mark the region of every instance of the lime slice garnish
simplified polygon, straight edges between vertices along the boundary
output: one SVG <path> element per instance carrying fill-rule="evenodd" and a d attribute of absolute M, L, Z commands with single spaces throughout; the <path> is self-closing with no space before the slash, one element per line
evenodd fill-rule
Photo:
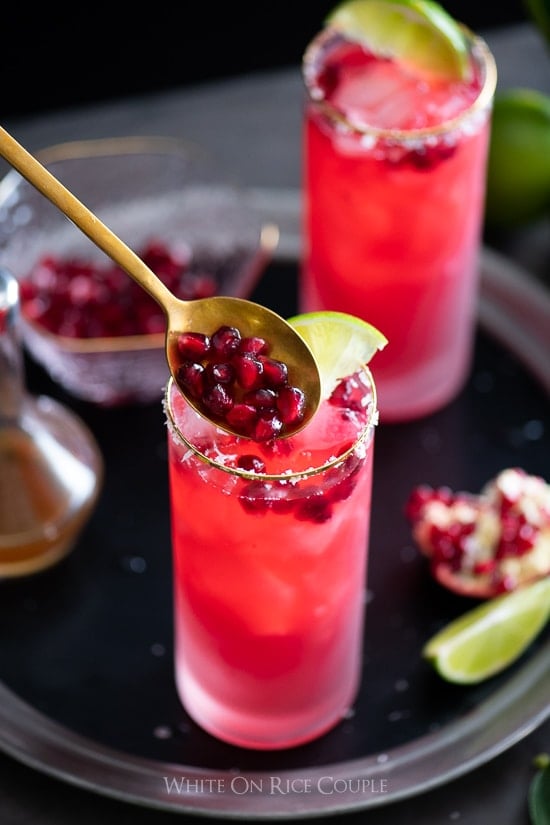
<path fill-rule="evenodd" d="M 530 645 L 550 618 L 550 576 L 535 583 L 487 601 L 464 614 L 449 624 L 428 641 L 422 651 L 423 657 L 431 662 L 439 674 L 447 681 L 464 684 L 474 684 L 500 672 L 515 661 Z"/>
<path fill-rule="evenodd" d="M 487 178 L 486 217 L 488 225 L 496 227 L 517 227 L 538 219 L 550 213 L 550 95 L 536 90 L 524 88 L 512 88 L 502 92 L 495 97 L 493 111 Z"/>
<path fill-rule="evenodd" d="M 340 380 L 354 373 L 364 365 L 368 364 L 376 352 L 384 347 L 388 342 L 385 336 L 372 325 L 354 316 L 344 313 L 332 311 L 318 311 L 295 316 L 288 321 L 305 341 L 311 350 L 318 365 L 322 384 L 321 397 L 326 399 Z"/>
<path fill-rule="evenodd" d="M 437 3 L 432 0 L 343 0 L 326 18 L 326 25 L 337 29 L 348 38 L 362 42 L 374 54 L 397 59 L 412 66 L 418 71 L 452 80 L 468 79 L 470 67 L 467 41 L 460 25 Z"/>

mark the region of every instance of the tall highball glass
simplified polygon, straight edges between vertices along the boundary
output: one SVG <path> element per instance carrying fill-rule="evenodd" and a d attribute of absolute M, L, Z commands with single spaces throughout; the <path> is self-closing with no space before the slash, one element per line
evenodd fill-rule
<path fill-rule="evenodd" d="M 378 59 L 327 26 L 307 47 L 302 63 L 306 94 L 304 122 L 304 246 L 300 282 L 300 311 L 337 310 L 361 316 L 384 332 L 390 343 L 373 364 L 382 421 L 402 421 L 422 417 L 444 406 L 458 394 L 467 376 L 471 361 L 480 265 L 480 246 L 486 183 L 486 167 L 496 72 L 493 58 L 484 40 L 465 30 L 472 76 L 465 82 L 419 77 L 395 60 Z"/>

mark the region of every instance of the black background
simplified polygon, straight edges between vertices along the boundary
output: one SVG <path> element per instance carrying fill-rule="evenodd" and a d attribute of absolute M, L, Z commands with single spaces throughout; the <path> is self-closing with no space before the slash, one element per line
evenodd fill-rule
<path fill-rule="evenodd" d="M 299 0 L 274 2 L 245 3 L 189 2 L 170 5 L 158 3 L 140 9 L 137 5 L 99 7 L 95 4 L 40 5 L 30 9 L 26 3 L 4 4 L 0 18 L 2 23 L 0 121 L 8 117 L 26 117 L 52 110 L 178 87 L 259 70 L 268 70 L 298 64 L 305 46 L 335 4 L 335 0 L 320 0 L 301 5 Z M 479 0 L 448 0 L 442 4 L 454 16 L 476 31 L 529 20 L 525 0 L 501 0 L 489 7 Z"/>

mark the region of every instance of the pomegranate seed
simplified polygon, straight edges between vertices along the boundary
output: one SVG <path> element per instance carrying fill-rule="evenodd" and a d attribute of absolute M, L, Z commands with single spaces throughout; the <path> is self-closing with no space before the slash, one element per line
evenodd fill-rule
<path fill-rule="evenodd" d="M 265 388 L 262 388 L 246 393 L 243 399 L 248 403 L 252 404 L 257 410 L 274 410 L 276 405 L 276 395 L 273 390 Z"/>
<path fill-rule="evenodd" d="M 462 554 L 462 550 L 458 544 L 457 539 L 460 534 L 457 530 L 453 529 L 454 524 L 446 528 L 442 528 L 436 525 L 432 525 L 430 531 L 430 540 L 434 549 L 434 560 L 436 563 L 443 562 L 455 562 L 459 560 Z"/>
<path fill-rule="evenodd" d="M 237 352 L 241 338 L 239 330 L 234 327 L 224 325 L 217 330 L 211 337 L 211 344 L 216 356 L 227 359 Z"/>
<path fill-rule="evenodd" d="M 266 417 L 260 415 L 253 429 L 253 436 L 255 441 L 267 441 L 279 436 L 283 428 L 283 423 L 280 418 L 279 419 L 275 413 Z"/>
<path fill-rule="evenodd" d="M 455 152 L 457 146 L 446 145 L 443 143 L 440 143 L 427 149 L 419 150 L 412 150 L 403 155 L 402 162 L 407 163 L 421 171 L 430 170 L 443 161 L 451 157 Z"/>
<path fill-rule="evenodd" d="M 328 474 L 327 481 L 334 479 L 334 485 L 328 488 L 328 493 L 331 501 L 335 502 L 347 499 L 353 491 L 357 482 L 357 475 L 361 466 L 361 462 L 356 455 L 351 454 L 344 462 L 341 466 L 332 469 Z"/>
<path fill-rule="evenodd" d="M 515 514 L 508 510 L 501 518 L 501 535 L 496 550 L 495 555 L 497 559 L 516 557 L 524 555 L 532 549 L 536 542 L 537 537 L 540 532 L 538 528 L 528 523 L 522 514 Z"/>
<path fill-rule="evenodd" d="M 115 297 L 120 300 L 124 296 L 128 286 L 128 276 L 119 266 L 114 266 L 101 273 L 98 272 L 96 276 L 92 272 L 89 277 L 101 277 L 105 286 L 109 292 L 111 296 Z"/>
<path fill-rule="evenodd" d="M 216 384 L 206 390 L 202 397 L 201 401 L 210 412 L 214 415 L 221 418 L 225 418 L 233 406 L 233 398 L 222 384 Z"/>
<path fill-rule="evenodd" d="M 540 533 L 540 530 L 532 525 L 524 523 L 519 528 L 516 540 L 518 555 L 521 556 L 532 550 Z"/>
<path fill-rule="evenodd" d="M 360 386 L 354 377 L 349 377 L 342 380 L 334 389 L 329 399 L 329 403 L 335 406 L 343 408 L 347 412 L 351 411 L 358 412 L 364 412 L 364 387 Z"/>
<path fill-rule="evenodd" d="M 206 356 L 210 348 L 210 340 L 208 336 L 199 332 L 185 332 L 178 335 L 177 344 L 178 352 L 182 359 L 196 361 L 201 359 Z"/>
<path fill-rule="evenodd" d="M 302 421 L 304 416 L 305 408 L 305 396 L 302 390 L 296 387 L 290 386 L 283 386 L 279 392 L 276 401 L 277 408 L 282 420 L 285 425 Z"/>
<path fill-rule="evenodd" d="M 478 562 L 474 564 L 473 570 L 476 575 L 486 575 L 493 572 L 495 569 L 496 563 L 494 559 L 489 559 L 482 562 Z"/>
<path fill-rule="evenodd" d="M 426 504 L 434 499 L 434 489 L 428 485 L 419 485 L 412 490 L 406 503 L 404 508 L 405 516 L 409 522 L 413 523 L 420 518 Z"/>
<path fill-rule="evenodd" d="M 279 457 L 284 457 L 290 455 L 294 449 L 293 440 L 289 437 L 284 439 L 276 439 L 272 441 L 260 444 L 260 447 L 263 453 L 270 457 L 278 456 Z"/>
<path fill-rule="evenodd" d="M 308 496 L 297 503 L 295 507 L 296 518 L 301 521 L 311 521 L 315 523 L 323 523 L 329 520 L 332 515 L 332 507 L 328 496 L 324 494 L 321 488 L 312 486 Z"/>
<path fill-rule="evenodd" d="M 250 454 L 240 456 L 237 462 L 237 466 L 241 469 L 252 472 L 259 473 L 264 473 L 266 469 L 265 462 L 258 456 Z"/>
<path fill-rule="evenodd" d="M 39 323 L 47 329 L 51 329 L 50 324 L 51 316 L 50 309 L 51 303 L 45 296 L 35 297 L 30 297 L 30 293 L 25 300 L 25 315 L 27 319 L 35 323 Z"/>
<path fill-rule="evenodd" d="M 70 304 L 74 307 L 83 307 L 88 304 L 97 303 L 106 303 L 109 299 L 109 291 L 106 285 L 94 282 L 91 278 L 85 275 L 78 275 L 68 284 L 68 299 Z"/>
<path fill-rule="evenodd" d="M 449 487 L 443 486 L 435 489 L 434 492 L 434 499 L 446 505 L 451 505 L 455 499 L 455 497 L 452 491 Z"/>
<path fill-rule="evenodd" d="M 265 385 L 273 389 L 285 386 L 288 381 L 288 369 L 286 365 L 280 361 L 276 360 L 264 355 L 260 355 L 259 360 L 263 367 Z"/>
<path fill-rule="evenodd" d="M 266 340 L 258 336 L 242 337 L 239 347 L 239 353 L 241 354 L 250 353 L 248 354 L 258 355 L 266 353 L 268 350 L 268 344 Z"/>
<path fill-rule="evenodd" d="M 243 389 L 248 390 L 252 390 L 260 388 L 264 369 L 262 363 L 256 358 L 251 355 L 236 355 L 232 360 L 235 370 L 237 378 Z"/>
<path fill-rule="evenodd" d="M 219 363 L 211 363 L 207 365 L 206 370 L 208 379 L 213 383 L 228 384 L 232 382 L 235 375 L 235 371 L 231 364 L 224 362 Z"/>
<path fill-rule="evenodd" d="M 236 431 L 245 434 L 252 432 L 258 416 L 258 412 L 254 406 L 248 404 L 242 403 L 235 403 L 231 409 L 227 412 L 226 419 L 227 423 Z"/>
<path fill-rule="evenodd" d="M 200 364 L 192 362 L 183 362 L 178 368 L 176 377 L 178 384 L 182 386 L 194 399 L 198 399 L 203 398 L 206 386 L 205 373 L 205 368 Z"/>

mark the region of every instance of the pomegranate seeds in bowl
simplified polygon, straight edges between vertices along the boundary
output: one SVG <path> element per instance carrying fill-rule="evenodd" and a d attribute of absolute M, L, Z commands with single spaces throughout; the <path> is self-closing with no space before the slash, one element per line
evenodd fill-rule
<path fill-rule="evenodd" d="M 479 495 L 468 493 L 456 493 L 445 487 L 436 489 L 426 485 L 420 485 L 411 492 L 405 508 L 405 514 L 412 527 L 414 537 L 423 554 L 429 558 L 432 574 L 443 585 L 459 594 L 480 598 L 491 598 L 501 593 L 511 591 L 550 574 L 550 485 L 538 476 L 530 475 L 520 468 L 510 468 L 504 470 L 486 484 Z"/>
<path fill-rule="evenodd" d="M 165 328 L 164 315 L 159 305 L 117 265 L 111 262 L 101 263 L 78 257 L 65 257 L 49 254 L 41 257 L 21 282 L 21 298 L 23 318 L 57 335 L 72 338 L 103 338 L 163 333 Z M 152 240 L 137 254 L 176 296 L 184 300 L 207 297 L 218 292 L 218 282 L 214 272 L 207 272 L 194 262 L 190 251 L 184 246 L 171 248 L 160 240 Z"/>
<path fill-rule="evenodd" d="M 165 349 L 165 317 L 157 303 L 99 249 L 43 195 L 13 169 L 5 177 L 0 192 L 0 246 L 4 263 L 21 285 L 23 342 L 29 354 L 54 380 L 75 397 L 104 406 L 159 402 L 169 373 Z M 270 224 L 265 224 L 243 188 L 200 147 L 169 137 L 127 137 L 68 142 L 40 150 L 37 158 L 104 223 L 142 258 L 175 295 L 183 300 L 220 295 L 248 298 L 273 254 L 278 235 Z"/>

